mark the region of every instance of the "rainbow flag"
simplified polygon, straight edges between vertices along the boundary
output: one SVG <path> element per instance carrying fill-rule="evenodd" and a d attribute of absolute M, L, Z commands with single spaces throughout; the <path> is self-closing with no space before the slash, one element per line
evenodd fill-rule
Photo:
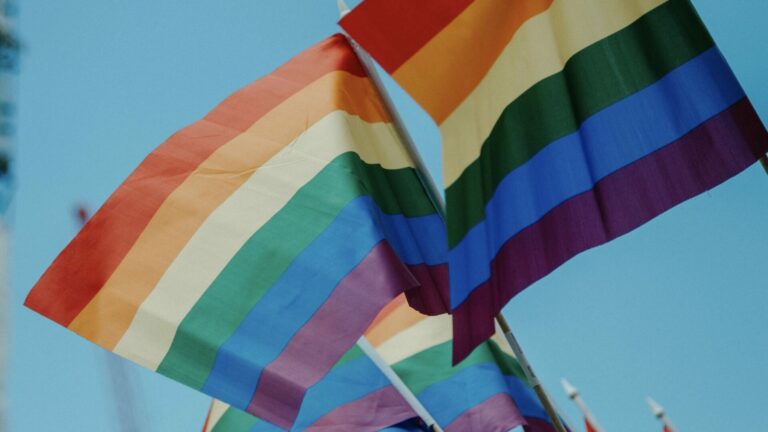
<path fill-rule="evenodd" d="M 442 282 L 447 254 L 444 226 L 419 180 L 407 151 L 399 140 L 376 89 L 344 37 L 336 34 L 301 54 L 270 74 L 233 94 L 201 120 L 178 132 L 150 154 L 113 194 L 48 269 L 26 299 L 26 306 L 109 350 L 287 429 L 294 424 L 307 389 L 320 380 L 355 343 L 384 305 L 408 288 Z"/>
<path fill-rule="evenodd" d="M 402 295 L 385 308 L 366 332 L 366 337 L 446 432 L 509 430 L 522 425 L 527 432 L 545 432 L 554 431 L 543 408 L 527 382 L 520 367 L 505 343 L 501 343 L 496 336 L 485 342 L 466 359 L 454 367 L 451 361 L 451 322 L 447 316 L 427 317 L 411 309 Z M 252 432 L 271 431 L 268 426 L 248 414 L 214 400 L 204 431 L 223 432 Z M 402 424 L 386 430 L 423 430 L 411 420 L 411 424 Z M 314 405 L 308 394 L 306 406 Z M 322 400 L 320 393 L 316 393 L 317 397 Z"/>
<path fill-rule="evenodd" d="M 493 317 L 509 299 L 577 254 L 625 234 L 672 207 L 711 188 L 749 167 L 768 150 L 767 132 L 689 0 L 420 0 L 367 0 L 340 21 L 342 26 L 412 95 L 439 125 L 443 146 L 449 251 L 450 301 L 454 316 L 455 359 L 459 360 L 494 332 Z"/>
<path fill-rule="evenodd" d="M 354 346 L 342 358 L 320 381 L 308 390 L 304 404 L 301 409 L 291 431 L 322 431 L 357 432 L 386 430 L 390 431 L 425 431 L 417 425 L 416 414 L 379 369 L 358 347 Z M 248 413 L 218 400 L 213 400 L 202 432 L 277 432 L 284 429 L 259 419 Z"/>

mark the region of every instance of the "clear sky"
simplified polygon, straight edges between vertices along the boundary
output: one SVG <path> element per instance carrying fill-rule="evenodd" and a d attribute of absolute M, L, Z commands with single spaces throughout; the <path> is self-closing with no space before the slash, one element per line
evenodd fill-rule
<path fill-rule="evenodd" d="M 15 174 L 18 186 L 11 212 L 13 235 L 11 271 L 12 296 L 11 355 L 8 392 L 11 431 L 117 431 L 115 408 L 109 389 L 102 350 L 20 306 L 27 291 L 77 230 L 72 207 L 79 201 L 96 208 L 152 149 L 175 131 L 196 120 L 234 90 L 267 73 L 308 46 L 337 31 L 335 0 L 86 0 L 72 1 L 24 0 L 18 18 L 24 50 L 19 81 L 19 106 Z M 663 404 L 681 431 L 768 431 L 765 407 L 768 402 L 768 271 L 768 178 L 758 164 L 718 188 L 684 204 L 621 239 L 579 256 L 513 300 L 505 311 L 531 361 L 567 418 L 576 421 L 580 416 L 558 386 L 564 376 L 577 387 L 609 432 L 660 431 L 643 400 L 649 394 Z M 768 3 L 764 0 L 693 0 L 765 122 L 768 118 L 768 28 Z M 144 420 L 151 432 L 195 431 L 201 427 L 209 398 L 155 374 L 131 365 L 147 415 Z M 392 82 L 388 83 L 434 176 L 440 181 L 439 136 L 427 117 Z"/>

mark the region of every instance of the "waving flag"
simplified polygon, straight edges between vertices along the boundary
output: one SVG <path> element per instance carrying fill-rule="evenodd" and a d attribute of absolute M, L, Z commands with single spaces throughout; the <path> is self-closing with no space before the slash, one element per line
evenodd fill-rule
<path fill-rule="evenodd" d="M 341 21 L 341 25 L 418 101 L 440 127 L 443 143 L 449 249 L 450 299 L 454 315 L 455 359 L 459 360 L 494 332 L 493 317 L 509 299 L 577 254 L 625 234 L 672 207 L 715 186 L 750 166 L 768 150 L 766 131 L 689 0 L 477 0 L 366 0 Z"/>
<path fill-rule="evenodd" d="M 203 119 L 177 133 L 148 156 L 107 201 L 45 273 L 26 299 L 27 306 L 107 349 L 287 429 L 293 425 L 307 389 L 320 380 L 353 345 L 382 308 L 401 292 L 414 286 L 436 284 L 447 255 L 444 227 L 416 174 L 408 154 L 399 140 L 376 90 L 345 38 L 338 34 L 309 49 L 272 73 L 230 96 Z"/>
<path fill-rule="evenodd" d="M 424 431 L 416 425 L 416 414 L 390 383 L 381 371 L 356 345 L 338 362 L 326 376 L 308 390 L 304 404 L 291 431 L 347 431 L 351 432 L 388 430 L 397 431 Z M 202 432 L 276 432 L 282 429 L 215 399 L 212 404 Z"/>
<path fill-rule="evenodd" d="M 366 337 L 446 432 L 481 431 L 507 431 L 522 424 L 527 432 L 545 432 L 554 430 L 538 400 L 525 379 L 522 371 L 505 344 L 497 342 L 496 336 L 483 344 L 462 362 L 453 367 L 451 360 L 451 324 L 448 316 L 427 317 L 409 308 L 403 297 L 399 297 L 384 309 L 366 333 Z M 266 426 L 248 414 L 215 401 L 210 410 L 205 431 L 220 432 L 251 432 L 267 431 Z M 404 424 L 386 430 L 422 430 L 412 423 Z M 307 405 L 312 406 L 311 395 L 321 396 L 311 390 L 307 397 Z"/>

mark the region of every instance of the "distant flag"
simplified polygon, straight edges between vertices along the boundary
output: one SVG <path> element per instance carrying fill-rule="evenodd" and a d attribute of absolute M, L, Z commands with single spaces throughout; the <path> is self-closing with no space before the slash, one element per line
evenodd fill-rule
<path fill-rule="evenodd" d="M 524 377 L 523 372 L 505 345 L 493 338 L 485 343 L 468 358 L 456 366 L 451 365 L 450 319 L 446 316 L 427 317 L 409 308 L 403 297 L 399 297 L 383 311 L 366 333 L 367 338 L 418 398 L 446 432 L 459 431 L 506 431 L 522 425 L 527 432 L 555 431 L 547 416 Z M 239 432 L 268 430 L 256 427 L 259 421 L 242 411 L 214 402 L 209 413 L 206 432 Z M 423 430 L 412 421 L 386 430 Z M 307 404 L 312 406 L 312 401 L 308 399 Z"/>
<path fill-rule="evenodd" d="M 567 396 L 576 403 L 585 419 L 586 432 L 604 432 L 604 429 L 600 426 L 595 417 L 589 409 L 581 397 L 577 389 L 570 384 L 567 380 L 563 379 L 560 381 Z"/>
<path fill-rule="evenodd" d="M 443 141 L 443 171 L 446 189 L 451 306 L 454 312 L 455 360 L 460 360 L 494 332 L 493 318 L 509 299 L 580 252 L 621 236 L 674 206 L 713 187 L 744 170 L 768 152 L 768 134 L 689 0 L 525 0 L 513 2 L 506 0 L 366 0 L 341 20 L 340 25 L 388 71 L 438 123 Z"/>
<path fill-rule="evenodd" d="M 148 157 L 115 192 L 48 269 L 26 299 L 27 306 L 109 350 L 287 429 L 294 426 L 306 393 L 349 350 L 381 309 L 404 290 L 443 281 L 447 251 L 443 226 L 391 124 L 377 92 L 345 38 L 336 34 L 296 57 L 275 71 L 232 95 L 200 121 L 176 133 Z M 392 422 L 403 420 L 393 411 Z"/>

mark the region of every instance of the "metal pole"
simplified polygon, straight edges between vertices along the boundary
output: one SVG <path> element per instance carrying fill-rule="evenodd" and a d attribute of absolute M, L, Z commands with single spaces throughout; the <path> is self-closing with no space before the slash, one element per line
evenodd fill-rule
<path fill-rule="evenodd" d="M 574 387 L 567 381 L 564 378 L 560 381 L 568 397 L 576 403 L 586 420 L 596 432 L 604 432 L 604 430 L 595 417 L 591 412 L 581 397 L 577 389 Z"/>
<path fill-rule="evenodd" d="M 551 421 L 555 429 L 559 432 L 567 432 L 561 420 L 538 378 L 534 372 L 523 351 L 516 339 L 503 315 L 500 313 L 495 317 L 498 323 L 519 364 L 523 370 L 529 383 L 533 388 Z"/>
<path fill-rule="evenodd" d="M 344 33 L 363 65 L 374 84 L 377 88 L 386 107 L 391 114 L 395 129 L 414 163 L 418 175 L 427 193 L 441 217 L 445 220 L 445 206 L 443 197 L 426 168 L 413 140 L 406 127 L 385 87 L 373 63 L 369 54 L 345 33 Z M 555 410 L 549 398 L 533 372 L 532 368 L 529 364 L 503 316 L 499 313 L 497 320 L 504 332 L 506 338 L 533 388 L 558 432 L 567 432 Z M 341 18 L 350 11 L 344 0 L 337 0 Z"/>
<path fill-rule="evenodd" d="M 668 417 L 666 416 L 664 408 L 661 406 L 654 400 L 650 397 L 646 397 L 646 401 L 650 408 L 653 414 L 661 421 L 665 428 L 664 432 L 676 432 L 677 430 L 672 424 Z"/>
<path fill-rule="evenodd" d="M 443 201 L 418 152 L 414 143 L 381 80 L 370 57 L 357 43 L 344 33 L 346 37 L 378 91 L 383 102 L 392 117 L 394 128 L 415 166 L 415 170 L 433 205 L 444 220 L 444 206 Z M 358 345 L 379 368 L 414 410 L 427 424 L 430 430 L 436 432 L 443 432 L 439 425 L 414 394 L 367 340 L 363 335 L 358 341 Z M 344 0 L 337 0 L 337 4 L 341 18 L 350 11 Z"/>
<path fill-rule="evenodd" d="M 369 54 L 348 35 L 343 32 L 352 47 L 360 60 L 378 91 L 383 102 L 392 117 L 393 125 L 398 135 L 415 166 L 415 170 L 430 199 L 440 215 L 445 221 L 445 208 L 443 197 L 429 173 L 416 147 L 415 143 L 407 129 L 381 79 Z M 350 11 L 343 0 L 337 0 L 341 18 Z"/>
<path fill-rule="evenodd" d="M 432 416 L 391 367 L 381 356 L 377 351 L 363 335 L 358 341 L 357 344 L 385 375 L 390 381 L 395 388 L 404 398 L 414 410 L 427 424 L 431 431 L 442 432 L 439 426 Z"/>

